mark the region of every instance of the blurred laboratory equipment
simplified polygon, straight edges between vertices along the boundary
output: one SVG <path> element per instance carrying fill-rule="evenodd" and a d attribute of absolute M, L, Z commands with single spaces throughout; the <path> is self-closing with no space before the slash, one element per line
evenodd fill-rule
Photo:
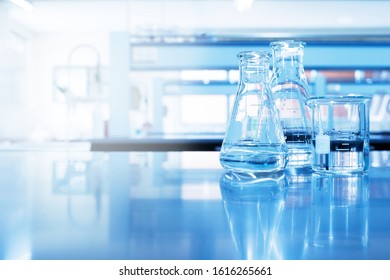
<path fill-rule="evenodd" d="M 310 122 L 311 118 L 309 109 L 305 103 L 306 99 L 310 96 L 308 84 L 304 71 L 303 60 L 304 49 L 305 43 L 300 41 L 286 40 L 271 42 L 270 46 L 272 51 L 273 58 L 273 62 L 271 82 L 271 88 L 276 104 L 286 140 L 289 156 L 288 167 L 296 167 L 309 166 L 311 153 L 310 142 Z"/>
<path fill-rule="evenodd" d="M 238 53 L 240 78 L 235 101 L 232 113 L 221 148 L 220 157 L 221 164 L 225 169 L 240 172 L 258 173 L 265 172 L 272 172 L 284 169 L 287 163 L 287 150 L 282 128 L 271 92 L 268 81 L 270 54 L 266 52 L 245 51 Z"/>
<path fill-rule="evenodd" d="M 390 132 L 390 94 L 386 92 L 377 92 L 372 95 L 372 99 L 370 109 L 370 133 L 386 133 Z"/>
<path fill-rule="evenodd" d="M 222 175 L 220 181 L 220 187 L 224 205 L 234 243 L 240 259 L 273 259 L 273 248 L 285 202 L 285 198 L 287 187 L 287 181 L 283 171 L 279 171 L 263 177 L 259 177 L 255 178 L 247 174 L 237 174 L 233 172 L 228 172 Z"/>
<path fill-rule="evenodd" d="M 351 174 L 335 174 L 313 173 L 312 180 L 313 201 L 308 238 L 308 244 L 315 247 L 319 250 L 324 249 L 331 250 L 337 247 L 347 250 L 353 250 L 367 247 L 368 243 L 368 221 L 369 177 L 366 172 Z"/>
<path fill-rule="evenodd" d="M 62 102 L 66 104 L 66 122 L 64 131 L 62 133 L 66 140 L 100 138 L 106 137 L 108 132 L 107 129 L 108 115 L 108 76 L 106 67 L 102 66 L 100 53 L 94 46 L 87 44 L 80 44 L 72 48 L 68 55 L 67 61 L 67 65 L 54 67 L 53 72 L 53 81 L 54 97 L 56 102 Z"/>
<path fill-rule="evenodd" d="M 316 97 L 308 98 L 307 103 L 311 108 L 313 117 L 312 154 L 312 167 L 315 171 L 330 172 L 334 173 L 343 172 L 356 172 L 369 170 L 369 110 L 371 98 L 367 96 L 347 95 L 349 96 L 336 96 Z"/>

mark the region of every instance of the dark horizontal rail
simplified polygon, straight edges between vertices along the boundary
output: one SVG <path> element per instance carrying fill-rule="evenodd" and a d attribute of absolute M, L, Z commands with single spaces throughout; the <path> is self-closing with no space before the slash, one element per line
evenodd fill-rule
<path fill-rule="evenodd" d="M 100 139 L 91 141 L 91 151 L 219 151 L 222 143 L 222 139 Z M 390 150 L 390 135 L 371 135 L 370 140 L 370 150 Z"/>

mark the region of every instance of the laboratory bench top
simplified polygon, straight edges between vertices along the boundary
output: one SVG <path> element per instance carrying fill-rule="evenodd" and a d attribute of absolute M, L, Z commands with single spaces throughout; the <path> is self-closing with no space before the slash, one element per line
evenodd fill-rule
<path fill-rule="evenodd" d="M 390 151 L 371 151 L 370 156 L 371 167 L 367 173 L 335 176 L 314 173 L 309 169 L 288 169 L 284 171 L 254 178 L 247 176 L 238 176 L 223 170 L 219 164 L 217 152 L 97 152 L 67 149 L 42 151 L 14 150 L 0 152 L 0 259 L 88 260 L 216 260 L 259 259 L 317 259 L 321 260 L 358 259 L 390 259 Z"/>

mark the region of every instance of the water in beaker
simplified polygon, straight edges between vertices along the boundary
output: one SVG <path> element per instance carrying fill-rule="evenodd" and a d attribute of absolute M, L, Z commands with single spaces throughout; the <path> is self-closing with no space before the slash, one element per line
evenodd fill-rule
<path fill-rule="evenodd" d="M 316 171 L 335 173 L 342 173 L 366 171 L 369 167 L 369 110 L 371 97 L 365 96 L 348 95 L 346 96 L 334 96 L 314 97 L 307 99 L 307 104 L 311 107 L 313 116 L 312 155 L 312 168 Z"/>

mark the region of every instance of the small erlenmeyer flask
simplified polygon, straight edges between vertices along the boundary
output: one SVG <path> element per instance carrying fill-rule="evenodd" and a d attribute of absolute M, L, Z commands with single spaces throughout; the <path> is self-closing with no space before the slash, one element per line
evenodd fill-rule
<path fill-rule="evenodd" d="M 253 173 L 264 172 L 272 172 L 284 169 L 287 163 L 287 149 L 282 128 L 271 92 L 269 86 L 268 79 L 270 56 L 268 52 L 245 51 L 238 53 L 240 77 L 235 101 L 230 119 L 222 145 L 220 153 L 220 160 L 221 164 L 225 169 L 237 172 Z"/>
<path fill-rule="evenodd" d="M 300 41 L 287 40 L 285 41 L 279 41 L 271 42 L 270 46 L 272 50 L 273 60 L 272 75 L 270 85 L 282 125 L 285 137 L 289 155 L 289 160 L 288 167 L 304 167 L 311 165 L 311 146 L 310 142 L 311 138 L 311 121 L 310 110 L 305 102 L 309 95 L 308 83 L 305 74 L 303 64 L 303 56 L 305 43 Z"/>

